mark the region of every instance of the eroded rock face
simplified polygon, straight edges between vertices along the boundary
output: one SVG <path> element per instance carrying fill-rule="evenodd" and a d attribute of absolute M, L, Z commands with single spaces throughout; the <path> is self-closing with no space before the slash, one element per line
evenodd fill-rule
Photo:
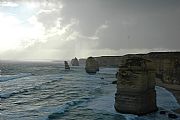
<path fill-rule="evenodd" d="M 66 70 L 70 70 L 70 68 L 67 61 L 64 61 L 65 67 Z"/>
<path fill-rule="evenodd" d="M 132 114 L 141 115 L 149 113 L 157 110 L 156 101 L 155 82 L 155 76 L 154 67 L 151 63 L 150 61 L 140 58 L 130 58 L 132 59 L 127 59 L 125 63 L 121 66 L 119 67 L 119 71 L 117 77 L 117 90 L 115 96 L 115 109 L 119 112 L 124 113 L 128 113 Z"/>
<path fill-rule="evenodd" d="M 87 73 L 91 74 L 95 74 L 98 70 L 99 72 L 99 68 L 98 63 L 95 59 L 96 58 L 90 57 L 88 59 L 87 57 L 85 69 Z"/>
<path fill-rule="evenodd" d="M 75 56 L 75 58 L 71 60 L 71 65 L 74 66 L 79 66 L 79 62 L 77 58 Z"/>

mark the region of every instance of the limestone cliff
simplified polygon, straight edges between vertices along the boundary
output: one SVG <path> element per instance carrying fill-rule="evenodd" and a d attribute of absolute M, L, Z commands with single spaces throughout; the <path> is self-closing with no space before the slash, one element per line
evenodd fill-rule
<path fill-rule="evenodd" d="M 156 66 L 156 76 L 161 79 L 164 83 L 175 84 L 180 84 L 180 52 L 151 52 L 153 53 L 149 53 L 143 56 L 145 58 L 147 58 L 153 61 L 153 62 Z"/>

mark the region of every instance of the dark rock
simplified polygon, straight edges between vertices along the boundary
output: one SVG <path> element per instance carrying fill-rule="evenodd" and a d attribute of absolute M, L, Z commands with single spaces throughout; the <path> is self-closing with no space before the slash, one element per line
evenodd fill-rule
<path fill-rule="evenodd" d="M 115 81 L 113 81 L 112 84 L 117 84 L 117 80 Z"/>
<path fill-rule="evenodd" d="M 166 114 L 168 112 L 166 111 L 161 111 L 158 113 L 162 114 Z"/>
<path fill-rule="evenodd" d="M 70 68 L 67 61 L 64 61 L 65 67 L 66 70 L 70 70 Z"/>
<path fill-rule="evenodd" d="M 178 118 L 178 116 L 174 114 L 170 113 L 169 112 L 168 117 L 174 119 Z"/>

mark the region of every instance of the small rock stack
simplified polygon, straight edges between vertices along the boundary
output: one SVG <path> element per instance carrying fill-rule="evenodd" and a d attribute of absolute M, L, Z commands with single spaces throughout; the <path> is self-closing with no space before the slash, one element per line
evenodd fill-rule
<path fill-rule="evenodd" d="M 77 58 L 75 56 L 75 58 L 71 60 L 71 65 L 74 66 L 79 66 L 79 62 Z"/>
<path fill-rule="evenodd" d="M 64 61 L 65 66 L 65 70 L 70 70 L 70 68 L 67 61 Z"/>
<path fill-rule="evenodd" d="M 150 113 L 157 110 L 156 101 L 155 82 L 155 74 L 154 67 L 150 61 L 142 58 L 136 57 L 132 58 L 130 58 L 126 60 L 126 61 L 123 65 L 119 67 L 119 70 L 117 76 L 117 90 L 115 96 L 115 108 L 117 112 L 132 114 L 141 115 L 145 114 Z"/>
<path fill-rule="evenodd" d="M 96 58 L 90 57 L 88 59 L 87 57 L 85 69 L 87 73 L 92 74 L 96 74 L 97 71 L 99 71 L 99 67 L 98 62 L 94 59 Z"/>

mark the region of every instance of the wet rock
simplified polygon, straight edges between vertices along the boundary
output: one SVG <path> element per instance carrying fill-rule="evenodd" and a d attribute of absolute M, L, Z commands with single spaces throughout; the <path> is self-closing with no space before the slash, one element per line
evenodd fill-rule
<path fill-rule="evenodd" d="M 165 111 L 161 111 L 158 113 L 162 114 L 166 114 L 167 112 Z"/>
<path fill-rule="evenodd" d="M 79 66 L 79 62 L 77 58 L 75 56 L 75 58 L 71 60 L 71 65 L 74 66 Z"/>
<path fill-rule="evenodd" d="M 153 112 L 157 110 L 156 101 L 155 82 L 155 73 L 153 64 L 148 60 L 137 57 L 135 58 L 131 58 L 126 60 L 124 64 L 119 67 L 119 70 L 117 76 L 117 90 L 115 96 L 115 103 L 114 108 L 115 106 L 116 111 L 123 113 L 134 114 L 138 115 L 142 115 Z"/>
<path fill-rule="evenodd" d="M 90 57 L 86 60 L 86 64 L 85 69 L 87 73 L 92 74 L 96 74 L 97 70 L 98 72 L 99 70 L 98 62 L 94 59 L 96 58 Z"/>
<path fill-rule="evenodd" d="M 112 84 L 117 84 L 117 80 L 115 81 L 113 81 Z"/>
<path fill-rule="evenodd" d="M 178 118 L 178 116 L 174 114 L 170 113 L 169 112 L 168 117 L 174 119 Z"/>
<path fill-rule="evenodd" d="M 64 61 L 65 67 L 66 70 L 70 70 L 70 68 L 67 61 Z"/>

